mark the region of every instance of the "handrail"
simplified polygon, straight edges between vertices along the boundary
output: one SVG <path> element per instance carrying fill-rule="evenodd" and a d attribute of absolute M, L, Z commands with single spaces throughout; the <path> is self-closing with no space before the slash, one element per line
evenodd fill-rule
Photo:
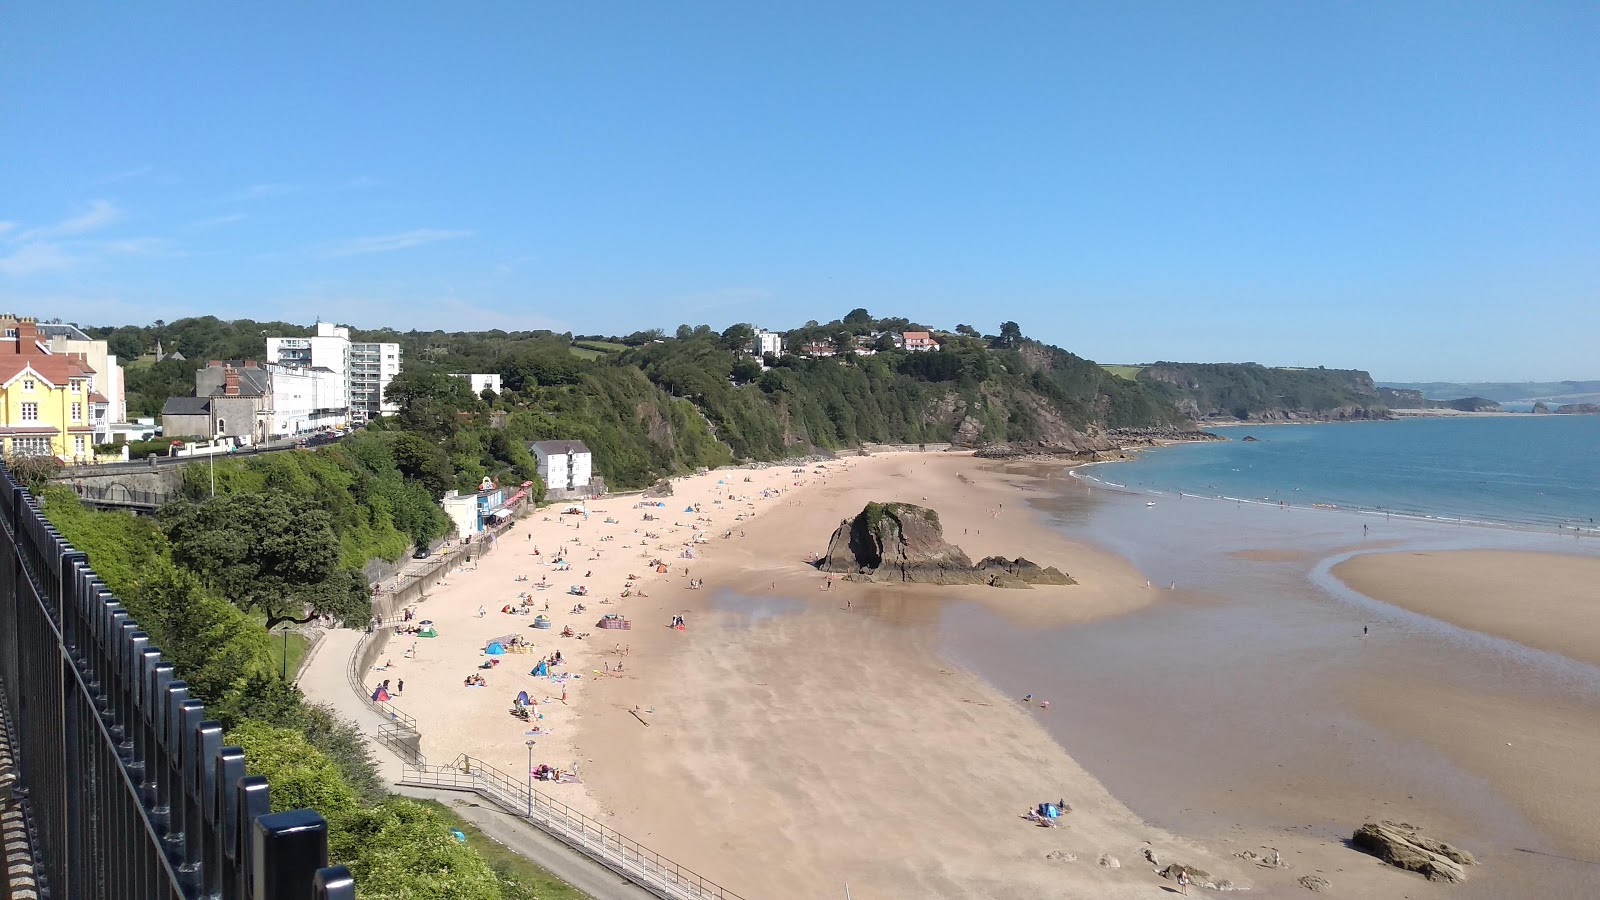
<path fill-rule="evenodd" d="M 449 767 L 407 763 L 403 765 L 402 784 L 473 792 L 528 822 L 665 900 L 742 900 L 741 896 L 624 836 L 612 828 L 534 789 L 532 781 L 522 782 L 470 755 L 460 754 Z"/>

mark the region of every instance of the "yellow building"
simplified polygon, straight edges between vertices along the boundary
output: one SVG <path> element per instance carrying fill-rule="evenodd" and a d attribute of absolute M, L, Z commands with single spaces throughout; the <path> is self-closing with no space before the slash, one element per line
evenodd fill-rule
<path fill-rule="evenodd" d="M 66 462 L 94 462 L 93 435 L 96 407 L 103 409 L 110 402 L 92 389 L 94 373 L 80 353 L 52 354 L 32 319 L 0 318 L 0 418 L 0 438 L 5 456 L 53 455 Z"/>

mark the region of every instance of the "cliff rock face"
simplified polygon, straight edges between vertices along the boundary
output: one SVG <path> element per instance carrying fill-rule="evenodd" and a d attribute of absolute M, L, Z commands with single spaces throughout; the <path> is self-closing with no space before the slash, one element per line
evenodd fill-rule
<path fill-rule="evenodd" d="M 817 564 L 823 572 L 844 575 L 851 580 L 945 584 L 988 584 L 1001 587 L 1030 587 L 1034 584 L 1074 584 L 1071 578 L 1053 567 L 1043 568 L 1023 558 L 1012 560 L 997 556 L 984 559 L 976 566 L 960 548 L 945 541 L 936 511 L 907 503 L 869 503 L 858 516 L 843 521 L 833 534 L 824 557 Z"/>

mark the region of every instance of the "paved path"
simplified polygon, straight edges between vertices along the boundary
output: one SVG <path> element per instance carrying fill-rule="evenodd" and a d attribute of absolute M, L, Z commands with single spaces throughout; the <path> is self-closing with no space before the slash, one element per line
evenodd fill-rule
<path fill-rule="evenodd" d="M 403 769 L 401 758 L 370 737 L 385 720 L 356 694 L 347 683 L 346 669 L 364 632 L 350 629 L 337 629 L 327 632 L 318 651 L 301 672 L 299 683 L 309 702 L 329 705 L 339 716 L 356 723 L 365 735 L 379 772 L 395 793 L 407 796 L 439 800 L 499 842 L 597 900 L 646 900 L 655 896 L 519 818 L 470 792 L 446 791 L 398 785 Z M 363 681 L 372 680 L 367 672 Z"/>

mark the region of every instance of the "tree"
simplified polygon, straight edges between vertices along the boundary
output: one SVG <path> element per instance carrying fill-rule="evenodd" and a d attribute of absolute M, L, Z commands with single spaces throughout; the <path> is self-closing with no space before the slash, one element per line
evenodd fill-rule
<path fill-rule="evenodd" d="M 1014 320 L 1001 323 L 1000 333 L 995 343 L 996 347 L 1000 349 L 1018 349 L 1023 339 L 1019 326 Z"/>
<path fill-rule="evenodd" d="M 747 356 L 742 356 L 733 364 L 731 375 L 734 380 L 741 384 L 746 384 L 760 377 L 763 367 L 753 359 Z"/>
<path fill-rule="evenodd" d="M 679 341 L 689 341 L 693 335 L 693 330 L 688 324 L 680 324 L 675 331 L 675 338 Z"/>
<path fill-rule="evenodd" d="M 980 336 L 979 332 L 973 326 L 966 324 L 958 324 L 955 329 L 956 333 L 961 335 L 975 338 Z"/>
<path fill-rule="evenodd" d="M 870 328 L 873 322 L 871 314 L 864 308 L 856 308 L 849 312 L 842 321 L 847 326 L 857 326 Z"/>
<path fill-rule="evenodd" d="M 300 498 L 276 491 L 223 495 L 198 503 L 182 501 L 165 506 L 158 517 L 172 545 L 173 560 L 192 571 L 204 573 L 209 585 L 242 609 L 264 615 L 268 630 L 283 622 L 303 623 L 318 615 L 329 614 L 350 626 L 362 625 L 372 615 L 363 574 L 341 567 L 339 543 L 327 512 Z"/>
<path fill-rule="evenodd" d="M 855 340 L 853 335 L 848 332 L 840 332 L 834 335 L 833 341 L 836 350 L 839 354 L 843 354 L 855 351 Z"/>
<path fill-rule="evenodd" d="M 734 352 L 747 351 L 752 345 L 754 338 L 754 330 L 749 324 L 741 323 L 736 323 L 725 330 L 721 336 L 721 343 L 727 349 Z"/>

